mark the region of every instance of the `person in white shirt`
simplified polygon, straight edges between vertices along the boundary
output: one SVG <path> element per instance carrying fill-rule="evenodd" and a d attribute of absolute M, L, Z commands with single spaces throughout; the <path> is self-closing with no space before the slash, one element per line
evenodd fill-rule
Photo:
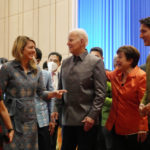
<path fill-rule="evenodd" d="M 48 65 L 48 71 L 51 72 L 52 78 L 52 85 L 54 89 L 55 90 L 56 90 L 58 86 L 59 70 L 60 64 L 61 66 L 62 55 L 56 52 L 51 52 L 48 56 L 47 67 Z M 51 150 L 56 150 L 57 136 L 58 126 L 60 126 L 61 122 L 60 118 L 62 117 L 60 115 L 59 118 L 56 123 L 55 130 L 55 131 L 51 137 Z M 61 114 L 61 107 L 59 110 L 59 114 Z M 52 102 L 51 104 L 53 104 Z"/>

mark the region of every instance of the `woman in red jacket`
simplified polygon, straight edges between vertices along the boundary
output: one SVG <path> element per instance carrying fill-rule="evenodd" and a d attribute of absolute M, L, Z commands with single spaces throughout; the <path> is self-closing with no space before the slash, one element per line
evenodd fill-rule
<path fill-rule="evenodd" d="M 136 48 L 131 46 L 121 46 L 117 51 L 117 69 L 111 72 L 106 72 L 108 80 L 110 80 L 112 85 L 112 94 L 113 100 L 111 109 L 109 117 L 106 124 L 106 128 L 113 131 L 114 135 L 114 150 L 128 150 L 132 149 L 139 150 L 142 142 L 146 139 L 146 133 L 148 130 L 148 124 L 147 117 L 143 118 L 140 116 L 139 111 L 139 105 L 142 98 L 144 94 L 146 86 L 146 76 L 145 72 L 140 69 L 137 65 L 138 61 L 140 57 L 140 54 Z"/>

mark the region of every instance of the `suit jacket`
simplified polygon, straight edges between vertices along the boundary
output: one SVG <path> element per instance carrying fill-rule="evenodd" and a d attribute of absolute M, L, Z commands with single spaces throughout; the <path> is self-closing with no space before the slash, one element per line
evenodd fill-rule
<path fill-rule="evenodd" d="M 146 91 L 143 98 L 142 103 L 146 104 L 150 102 L 150 54 L 147 58 L 146 65 Z"/>
<path fill-rule="evenodd" d="M 82 120 L 87 116 L 88 116 L 96 120 L 98 120 L 98 116 L 103 104 L 105 98 L 106 86 L 106 77 L 102 60 L 101 60 L 95 56 L 91 55 L 86 52 L 80 55 L 77 60 L 73 59 L 76 57 L 72 56 L 64 60 L 62 64 L 59 81 L 59 86 L 58 84 L 59 89 L 66 89 L 68 92 L 63 95 L 63 101 L 59 100 L 57 101 L 62 102 L 62 125 L 77 126 L 83 125 Z"/>

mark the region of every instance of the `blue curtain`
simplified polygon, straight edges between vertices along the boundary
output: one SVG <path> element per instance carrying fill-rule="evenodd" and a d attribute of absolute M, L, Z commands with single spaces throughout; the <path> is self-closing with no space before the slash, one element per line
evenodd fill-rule
<path fill-rule="evenodd" d="M 99 46 L 103 49 L 105 66 L 108 69 L 113 69 L 113 58 L 118 48 L 123 45 L 132 45 L 136 47 L 140 52 L 141 56 L 140 58 L 139 65 L 143 64 L 146 62 L 146 58 L 149 53 L 150 49 L 150 47 L 148 47 L 144 46 L 143 40 L 139 38 L 140 32 L 140 25 L 139 20 L 146 17 L 150 16 L 150 0 L 78 0 L 78 27 L 86 30 L 88 34 L 89 38 L 89 43 L 87 47 L 88 51 L 90 51 L 91 47 Z"/>

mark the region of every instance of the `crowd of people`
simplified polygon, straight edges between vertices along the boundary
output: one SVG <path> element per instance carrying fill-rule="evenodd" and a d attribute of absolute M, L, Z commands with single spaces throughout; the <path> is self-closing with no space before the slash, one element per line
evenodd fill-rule
<path fill-rule="evenodd" d="M 140 53 L 134 46 L 128 45 L 123 45 L 118 49 L 114 58 L 114 70 L 111 71 L 104 67 L 103 54 L 103 50 L 99 47 L 92 47 L 89 54 L 86 48 L 88 41 L 88 36 L 85 30 L 81 29 L 75 29 L 69 32 L 67 45 L 72 56 L 67 58 L 62 61 L 62 55 L 56 52 L 52 52 L 48 55 L 48 59 L 43 63 L 43 69 L 38 66 L 42 58 L 42 51 L 37 48 L 34 40 L 26 36 L 18 36 L 14 42 L 12 50 L 12 55 L 15 59 L 10 61 L 4 58 L 0 58 L 0 113 L 1 119 L 0 124 L 2 128 L 0 135 L 0 147 L 4 150 L 75 150 L 144 150 L 150 149 L 150 134 L 149 136 L 150 123 L 148 118 L 150 114 L 150 54 L 147 58 L 146 65 L 139 67 L 138 62 L 140 57 Z M 140 38 L 142 38 L 145 46 L 150 46 L 150 16 L 140 20 Z"/>

